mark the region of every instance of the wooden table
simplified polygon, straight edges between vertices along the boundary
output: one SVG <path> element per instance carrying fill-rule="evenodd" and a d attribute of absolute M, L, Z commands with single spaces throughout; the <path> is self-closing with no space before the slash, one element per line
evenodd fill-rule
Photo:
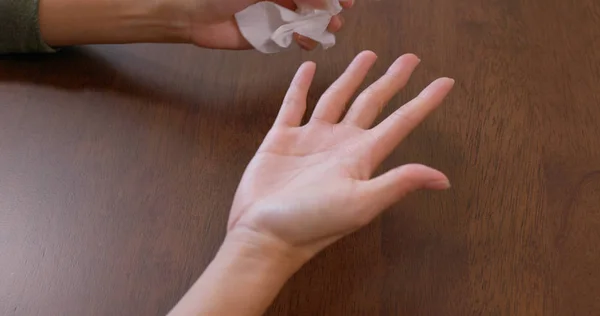
<path fill-rule="evenodd" d="M 288 283 L 268 315 L 598 315 L 600 306 L 600 3 L 594 0 L 457 0 L 364 0 L 346 15 L 347 25 L 336 47 L 326 52 L 292 52 L 269 57 L 253 52 L 221 52 L 176 45 L 103 46 L 68 49 L 53 56 L 1 57 L 0 66 L 0 315 L 164 315 L 206 267 L 223 239 L 229 206 L 240 175 L 270 126 L 293 73 L 302 60 L 316 60 L 320 66 L 310 98 L 312 104 L 360 50 L 371 49 L 381 56 L 368 81 L 373 81 L 397 55 L 415 51 L 424 62 L 405 91 L 388 106 L 387 113 L 412 97 L 433 78 L 444 75 L 458 79 L 455 90 L 444 106 L 417 129 L 387 161 L 385 168 L 408 162 L 423 162 L 447 172 L 454 188 L 446 193 L 417 193 L 405 199 L 369 227 L 328 249 L 304 268 Z"/>

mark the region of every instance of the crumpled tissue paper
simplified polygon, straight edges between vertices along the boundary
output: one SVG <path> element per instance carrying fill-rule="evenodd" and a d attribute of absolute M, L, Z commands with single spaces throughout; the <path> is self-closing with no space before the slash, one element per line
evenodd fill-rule
<path fill-rule="evenodd" d="M 293 11 L 272 2 L 263 1 L 252 5 L 235 15 L 239 28 L 242 34 L 251 45 L 259 51 L 265 53 L 276 53 L 287 49 L 293 41 L 293 33 L 297 33 L 304 36 L 312 39 L 320 43 L 325 50 L 335 45 L 335 35 L 327 31 L 327 27 L 330 21 L 333 16 L 338 14 L 343 10 L 338 0 L 327 0 L 328 9 L 317 9 L 300 5 L 297 11 Z"/>

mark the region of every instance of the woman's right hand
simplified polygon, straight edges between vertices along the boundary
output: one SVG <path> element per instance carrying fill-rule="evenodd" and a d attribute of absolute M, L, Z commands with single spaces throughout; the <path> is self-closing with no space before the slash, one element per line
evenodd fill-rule
<path fill-rule="evenodd" d="M 173 310 L 170 315 L 261 315 L 271 303 L 286 281 L 307 261 L 327 246 L 369 223 L 385 209 L 414 190 L 423 189 L 443 190 L 449 188 L 449 181 L 443 173 L 429 167 L 417 164 L 403 165 L 375 178 L 371 178 L 374 171 L 412 129 L 437 107 L 452 88 L 454 80 L 446 78 L 437 79 L 417 97 L 397 110 L 376 127 L 371 127 L 382 108 L 406 83 L 420 60 L 410 53 L 397 59 L 386 74 L 361 94 L 344 115 L 347 104 L 377 58 L 373 52 L 362 52 L 352 63 L 345 72 L 321 97 L 309 122 L 305 125 L 300 125 L 306 109 L 307 93 L 315 71 L 313 62 L 302 65 L 292 83 L 274 125 L 246 170 L 236 193 L 230 216 L 227 235 L 217 255 L 201 277 Z"/>
<path fill-rule="evenodd" d="M 300 125 L 305 112 L 307 95 L 315 70 L 315 64 L 309 62 L 301 66 L 291 85 L 274 125 L 247 168 L 236 193 L 229 221 L 229 233 L 237 239 L 248 237 L 245 243 L 272 243 L 287 251 L 287 257 L 296 257 L 300 265 L 330 244 L 368 224 L 384 210 L 411 192 L 420 189 L 444 190 L 451 186 L 444 173 L 420 164 L 402 165 L 378 177 L 371 178 L 377 167 L 412 130 L 438 106 L 453 87 L 454 80 L 446 78 L 436 80 L 411 101 L 400 108 L 375 127 L 371 127 L 382 109 L 397 92 L 404 87 L 420 61 L 415 55 L 409 54 L 399 57 L 382 77 L 359 95 L 346 114 L 346 106 L 376 60 L 375 54 L 367 51 L 358 55 L 346 71 L 321 97 L 307 125 Z"/>

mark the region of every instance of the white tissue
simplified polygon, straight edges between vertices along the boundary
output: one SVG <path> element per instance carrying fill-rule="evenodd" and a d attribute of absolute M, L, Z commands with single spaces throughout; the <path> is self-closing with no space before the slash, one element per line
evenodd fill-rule
<path fill-rule="evenodd" d="M 295 12 L 274 3 L 265 1 L 257 3 L 236 14 L 235 17 L 241 32 L 248 42 L 259 51 L 265 53 L 274 53 L 282 51 L 289 47 L 293 41 L 293 33 L 297 33 L 312 39 L 318 42 L 326 49 L 335 45 L 335 36 L 326 30 L 330 21 L 333 16 L 338 14 L 343 10 L 338 0 L 327 0 L 328 8 L 324 10 L 311 8 L 299 5 L 299 9 Z"/>

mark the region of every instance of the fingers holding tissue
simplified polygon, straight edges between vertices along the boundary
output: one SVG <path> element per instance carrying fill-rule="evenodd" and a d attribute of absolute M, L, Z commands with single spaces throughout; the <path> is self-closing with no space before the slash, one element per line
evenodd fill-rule
<path fill-rule="evenodd" d="M 325 50 L 335 45 L 335 35 L 343 26 L 343 19 L 339 15 L 343 9 L 352 7 L 353 0 L 275 0 L 258 2 L 235 14 L 235 18 L 242 35 L 253 47 L 259 51 L 267 54 L 280 52 L 289 48 L 294 40 L 300 47 L 307 50 L 311 50 L 321 44 Z"/>

